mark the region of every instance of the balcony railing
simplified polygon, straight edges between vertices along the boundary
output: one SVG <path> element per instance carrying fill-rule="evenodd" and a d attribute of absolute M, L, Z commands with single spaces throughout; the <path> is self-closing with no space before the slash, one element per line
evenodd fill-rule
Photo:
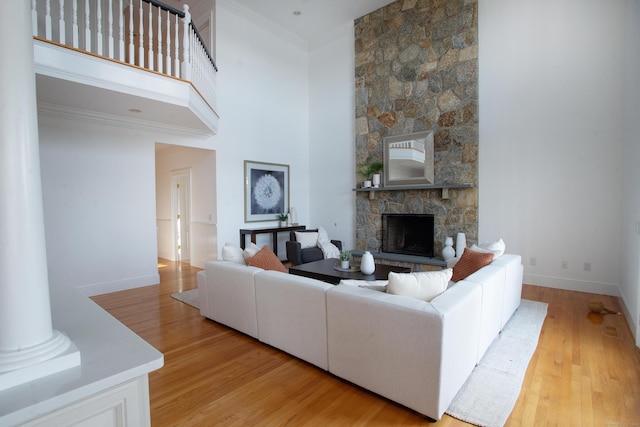
<path fill-rule="evenodd" d="M 124 63 L 191 82 L 212 109 L 215 105 L 215 80 L 216 64 L 191 19 L 188 4 L 182 11 L 154 0 L 31 0 L 33 33 L 35 37 Z"/>

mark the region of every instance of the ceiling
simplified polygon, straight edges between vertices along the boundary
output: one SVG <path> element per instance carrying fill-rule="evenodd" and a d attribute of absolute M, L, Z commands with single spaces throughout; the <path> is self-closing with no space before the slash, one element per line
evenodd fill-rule
<path fill-rule="evenodd" d="M 317 41 L 325 38 L 327 33 L 343 27 L 354 20 L 391 3 L 396 0 L 250 0 L 218 0 L 218 6 L 222 1 L 234 3 L 273 23 L 303 40 L 309 45 L 313 45 Z M 206 3 L 212 0 L 189 0 L 193 3 Z M 294 11 L 299 11 L 300 15 L 294 15 Z"/>

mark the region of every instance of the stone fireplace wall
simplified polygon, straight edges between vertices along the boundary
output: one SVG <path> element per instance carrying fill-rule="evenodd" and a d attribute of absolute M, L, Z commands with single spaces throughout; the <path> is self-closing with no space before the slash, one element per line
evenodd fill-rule
<path fill-rule="evenodd" d="M 369 156 L 375 160 L 383 161 L 383 137 L 427 130 L 434 130 L 435 184 L 473 183 L 474 188 L 449 190 L 445 199 L 440 189 L 377 191 L 370 196 L 369 192 L 356 192 L 356 248 L 379 252 L 382 242 L 381 213 L 429 213 L 435 215 L 435 254 L 440 256 L 445 237 L 465 232 L 469 245 L 477 241 L 478 219 L 477 187 L 478 165 L 478 77 L 477 0 L 399 0 L 355 21 L 356 137 L 356 166 L 364 163 Z M 358 176 L 359 186 L 365 178 Z"/>

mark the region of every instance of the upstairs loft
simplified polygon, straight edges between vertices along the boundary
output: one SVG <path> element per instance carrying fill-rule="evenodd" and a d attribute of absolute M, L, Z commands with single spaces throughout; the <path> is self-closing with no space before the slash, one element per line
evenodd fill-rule
<path fill-rule="evenodd" d="M 77 117 L 135 128 L 152 130 L 182 136 L 203 138 L 217 133 L 219 117 L 216 111 L 216 65 L 200 34 L 192 22 L 188 5 L 181 11 L 154 0 L 32 0 L 32 18 L 36 80 L 39 112 L 46 114 Z"/>

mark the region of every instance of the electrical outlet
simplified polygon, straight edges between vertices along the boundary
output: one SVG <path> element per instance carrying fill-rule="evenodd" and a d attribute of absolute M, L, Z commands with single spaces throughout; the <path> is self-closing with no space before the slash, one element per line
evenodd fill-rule
<path fill-rule="evenodd" d="M 535 257 L 531 257 L 530 260 L 530 265 L 532 266 L 536 266 L 537 264 L 537 258 Z"/>
<path fill-rule="evenodd" d="M 589 262 L 585 262 L 583 268 L 585 272 L 591 272 L 591 263 Z"/>
<path fill-rule="evenodd" d="M 561 268 L 564 269 L 568 269 L 568 262 L 566 261 L 561 261 Z"/>

